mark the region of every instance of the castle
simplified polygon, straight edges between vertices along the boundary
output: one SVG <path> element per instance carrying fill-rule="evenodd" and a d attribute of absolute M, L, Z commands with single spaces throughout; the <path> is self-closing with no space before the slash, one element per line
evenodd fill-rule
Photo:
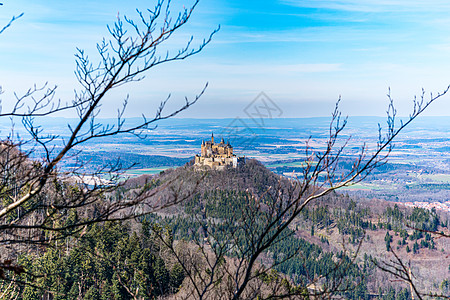
<path fill-rule="evenodd" d="M 198 168 L 204 167 L 208 167 L 212 169 L 221 170 L 225 169 L 227 166 L 231 166 L 235 169 L 239 164 L 244 162 L 245 158 L 237 157 L 233 152 L 233 148 L 228 141 L 225 145 L 223 137 L 218 144 L 214 143 L 214 136 L 212 133 L 211 141 L 202 141 L 201 148 L 201 155 L 196 155 L 195 158 L 194 166 Z"/>

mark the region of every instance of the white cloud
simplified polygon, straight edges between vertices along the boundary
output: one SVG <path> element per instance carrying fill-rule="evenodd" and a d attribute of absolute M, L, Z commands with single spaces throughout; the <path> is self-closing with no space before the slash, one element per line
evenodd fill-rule
<path fill-rule="evenodd" d="M 315 0 L 311 1 L 307 0 L 281 0 L 282 3 L 294 6 L 308 8 L 313 8 L 330 9 L 346 11 L 363 12 L 377 12 L 406 11 L 415 12 L 424 11 L 437 12 L 450 9 L 450 2 L 443 0 L 425 1 L 427 0 L 412 0 L 408 1 L 398 0 Z"/>
<path fill-rule="evenodd" d="M 295 74 L 306 73 L 323 73 L 340 71 L 342 65 L 338 63 L 317 63 L 315 64 L 246 64 L 241 64 L 237 65 L 227 64 L 214 64 L 198 66 L 198 71 L 215 72 L 219 71 L 222 74 L 234 75 L 238 74 L 240 75 L 271 74 L 271 76 L 278 74 L 297 73 Z"/>

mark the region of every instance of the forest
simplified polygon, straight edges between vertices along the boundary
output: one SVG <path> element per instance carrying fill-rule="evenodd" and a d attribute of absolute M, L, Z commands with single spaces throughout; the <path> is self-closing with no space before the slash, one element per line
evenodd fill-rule
<path fill-rule="evenodd" d="M 205 50 L 219 34 L 220 24 L 197 31 L 204 24 L 190 21 L 201 1 L 194 0 L 188 5 L 162 0 L 155 2 L 151 8 L 136 9 L 131 16 L 114 12 L 113 22 L 106 25 L 96 45 L 75 48 L 74 78 L 60 78 L 62 82 L 76 84 L 68 89 L 45 82 L 24 87 L 29 76 L 11 69 L 12 86 L 22 82 L 17 91 L 0 89 L 0 95 L 6 98 L 0 109 L 0 299 L 303 299 L 449 299 L 450 252 L 449 217 L 446 212 L 390 203 L 386 199 L 407 202 L 412 195 L 426 200 L 432 193 L 436 200 L 445 200 L 450 182 L 444 173 L 449 160 L 444 158 L 427 164 L 434 167 L 426 171 L 416 163 L 431 153 L 446 151 L 447 138 L 432 137 L 436 151 L 432 152 L 419 136 L 404 138 L 397 149 L 394 144 L 425 110 L 449 92 L 450 85 L 432 94 L 423 90 L 412 98 L 410 112 L 400 118 L 389 88 L 383 125 L 377 124 L 373 134 L 353 137 L 348 120 L 341 112 L 341 96 L 332 102 L 330 119 L 309 119 L 294 126 L 295 120 L 279 119 L 284 111 L 262 91 L 233 119 L 215 121 L 210 125 L 240 144 L 240 151 L 251 153 L 240 164 L 220 170 L 198 167 L 187 161 L 201 135 L 188 119 L 176 120 L 169 134 L 156 135 L 158 125 L 183 113 L 205 97 L 210 83 L 204 82 L 191 92 L 191 71 L 236 68 L 232 76 L 236 82 L 245 79 L 236 75 L 253 70 L 235 60 L 219 63 L 210 60 L 207 65 L 185 65 L 185 61 Z M 72 35 L 63 30 L 55 30 L 61 33 L 53 42 L 38 43 L 48 51 L 44 56 L 51 57 L 42 68 L 33 68 L 45 57 L 35 57 L 27 65 L 26 72 L 54 70 L 53 78 L 59 77 L 52 59 L 63 54 L 56 45 L 72 44 Z M 71 14 L 46 14 L 48 19 L 26 23 L 26 32 L 30 28 L 52 34 L 43 23 L 63 26 L 86 13 L 69 1 L 60 6 L 71 7 Z M 0 21 L 0 38 L 5 38 L 24 17 L 24 13 L 15 13 Z M 324 65 L 291 62 L 287 65 L 276 65 L 273 80 L 285 86 L 277 77 L 293 67 L 321 69 Z M 176 62 L 185 67 L 164 77 L 164 71 L 154 76 L 153 71 Z M 219 40 L 218 45 L 243 45 L 260 34 L 251 31 L 239 42 Z M 23 53 L 24 43 L 13 39 L 6 57 L 14 57 L 17 52 Z M 366 179 L 377 191 L 380 199 L 363 197 Z M 168 88 L 187 94 L 174 101 L 166 90 L 154 94 L 156 88 Z M 140 162 L 148 175 L 131 177 L 127 175 Z M 111 7 L 96 2 L 97 15 L 102 21 Z M 42 4 L 31 7 L 41 13 L 61 7 Z M 325 70 L 336 72 L 347 69 L 340 64 L 325 64 Z M 237 88 L 230 84 L 222 86 L 220 96 Z M 26 44 L 27 56 L 38 46 Z M 270 169 L 256 159 L 248 159 L 252 154 L 270 165 Z M 220 103 L 216 102 L 210 111 L 221 112 Z M 294 7 L 290 1 L 279 1 L 278 5 Z M 236 106 L 225 95 L 227 108 Z M 114 111 L 113 118 L 102 118 L 106 112 Z M 2 61 L 2 66 L 12 67 L 8 58 Z M 182 73 L 182 85 L 173 78 Z M 244 95 L 258 89 L 245 87 Z M 283 122 L 291 127 L 280 130 Z M 367 126 L 363 117 L 360 129 Z M 232 40 L 241 34 L 234 31 Z M 87 21 L 76 20 L 77 26 Z M 254 12 L 252 6 L 243 11 Z M 230 48 L 222 48 L 222 56 Z M 266 76 L 272 72 L 257 72 Z"/>
<path fill-rule="evenodd" d="M 259 232 L 264 229 L 265 210 L 261 204 L 268 201 L 265 185 L 279 182 L 279 177 L 253 159 L 237 169 L 208 172 L 196 189 L 187 199 L 158 213 L 148 214 L 136 219 L 87 225 L 82 231 L 62 232 L 53 236 L 45 247 L 32 247 L 17 256 L 17 263 L 26 271 L 16 275 L 13 269 L 2 275 L 13 280 L 10 284 L 3 283 L 0 290 L 4 298 L 21 299 L 154 299 L 160 297 L 175 299 L 192 296 L 196 286 L 205 288 L 210 298 L 216 292 L 226 290 L 227 273 L 232 270 L 233 261 L 237 261 L 251 249 Z M 304 209 L 293 225 L 261 254 L 251 285 L 257 285 L 259 297 L 285 292 L 302 297 L 323 295 L 324 291 L 350 299 L 410 299 L 411 291 L 406 285 L 392 281 L 384 281 L 377 262 L 393 249 L 398 253 L 418 254 L 427 249 L 431 255 L 445 255 L 449 250 L 440 249 L 432 231 L 445 231 L 448 227 L 448 216 L 420 208 L 409 209 L 386 203 L 373 209 L 342 194 L 333 194 L 312 206 Z M 193 177 L 194 170 L 191 165 L 161 173 L 159 176 L 143 176 L 136 178 L 108 197 L 125 198 L 143 184 L 155 188 L 169 182 L 176 186 L 174 179 Z M 377 235 L 384 236 L 384 253 L 368 253 L 361 245 Z M 448 280 L 439 281 L 435 279 L 434 286 L 428 286 L 436 295 L 448 292 Z M 81 217 L 73 209 L 64 220 L 66 226 L 80 221 Z M 339 246 L 333 239 L 333 235 L 341 237 L 344 244 Z M 207 277 L 214 284 L 208 288 L 203 282 Z M 251 217 L 251 225 L 243 221 Z M 167 188 L 160 193 L 168 194 Z M 450 273 L 450 263 L 446 267 Z"/>

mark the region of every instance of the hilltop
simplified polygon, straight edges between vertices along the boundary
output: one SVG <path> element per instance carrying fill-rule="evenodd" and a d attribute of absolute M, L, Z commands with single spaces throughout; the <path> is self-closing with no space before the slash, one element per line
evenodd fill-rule
<path fill-rule="evenodd" d="M 266 251 L 260 258 L 261 263 L 271 265 L 280 254 L 288 255 L 289 247 L 285 242 L 294 243 L 301 242 L 296 246 L 302 248 L 305 244 L 317 245 L 317 251 L 334 253 L 359 251 L 356 261 L 358 266 L 364 267 L 365 287 L 368 293 L 377 293 L 379 289 L 385 290 L 392 286 L 399 288 L 409 287 L 371 265 L 370 260 L 381 260 L 392 259 L 391 248 L 404 262 L 410 262 L 418 283 L 418 288 L 429 291 L 440 292 L 439 287 L 448 276 L 450 264 L 441 264 L 450 254 L 450 240 L 412 229 L 416 228 L 433 231 L 448 231 L 449 215 L 445 213 L 418 208 L 412 208 L 382 200 L 353 197 L 344 192 L 330 194 L 307 206 L 289 228 L 293 237 L 279 243 L 277 247 Z M 295 182 L 272 172 L 256 160 L 248 160 L 246 165 L 221 171 L 198 172 L 189 166 L 168 170 L 156 176 L 144 176 L 130 180 L 130 184 L 140 184 L 152 179 L 162 184 L 166 182 L 176 182 L 175 187 L 182 182 L 184 187 L 191 186 L 190 195 L 184 202 L 157 213 L 152 220 L 157 223 L 162 222 L 172 226 L 175 237 L 181 239 L 203 240 L 210 237 L 207 232 L 213 229 L 214 224 L 236 222 L 242 218 L 242 214 L 255 218 L 264 216 L 255 211 L 267 211 L 271 208 L 264 200 L 273 190 L 292 195 Z M 275 269 L 288 275 L 293 282 L 297 282 L 299 262 L 295 258 L 281 264 Z M 202 229 L 201 220 L 207 223 L 214 219 L 216 221 Z M 216 233 L 223 239 L 227 239 L 226 232 Z M 165 217 L 160 219 L 157 215 Z"/>
<path fill-rule="evenodd" d="M 241 266 L 246 264 L 250 253 L 257 251 L 260 244 L 271 238 L 276 230 L 284 224 L 284 219 L 277 219 L 277 214 L 284 209 L 302 188 L 296 181 L 274 173 L 257 160 L 249 159 L 234 169 L 231 165 L 221 170 L 199 170 L 189 163 L 181 167 L 165 170 L 156 175 L 144 175 L 130 179 L 113 192 L 102 195 L 96 206 L 90 207 L 79 218 L 87 220 L 101 213 L 101 203 L 112 205 L 117 201 L 133 201 L 140 197 L 148 197 L 133 209 L 138 213 L 149 208 L 153 213 L 128 221 L 85 226 L 82 231 L 50 241 L 45 247 L 30 249 L 26 254 L 19 257 L 19 261 L 27 270 L 36 274 L 47 274 L 32 284 L 49 286 L 70 298 L 77 295 L 100 295 L 107 298 L 120 294 L 126 299 L 130 297 L 129 288 L 139 286 L 141 294 L 178 299 L 191 294 L 196 286 L 205 290 L 208 299 L 228 298 L 234 290 L 227 283 L 237 275 L 242 280 Z M 251 279 L 244 298 L 252 298 L 255 288 L 261 297 L 283 292 L 306 293 L 322 293 L 324 288 L 347 299 L 367 299 L 378 295 L 379 299 L 410 299 L 409 286 L 378 269 L 375 263 L 392 260 L 391 248 L 404 263 L 410 263 L 417 287 L 424 292 L 445 292 L 449 269 L 447 258 L 450 254 L 450 240 L 414 229 L 448 232 L 449 215 L 420 208 L 411 208 L 381 200 L 355 197 L 344 192 L 331 193 L 309 204 L 268 247 L 261 249 L 251 273 Z M 18 284 L 17 291 L 38 297 L 42 291 Z M 69 211 L 60 220 L 69 224 L 78 216 Z M 68 184 L 61 191 L 66 194 L 72 187 Z M 82 274 L 89 274 L 89 282 L 85 281 Z M 129 276 L 135 273 L 145 275 Z"/>

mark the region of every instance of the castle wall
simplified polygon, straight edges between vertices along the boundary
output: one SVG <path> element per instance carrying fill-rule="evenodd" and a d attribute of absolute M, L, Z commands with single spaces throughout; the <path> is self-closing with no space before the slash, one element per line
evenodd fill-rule
<path fill-rule="evenodd" d="M 227 166 L 231 166 L 236 168 L 240 162 L 240 158 L 237 158 L 233 153 L 233 149 L 229 143 L 225 144 L 223 138 L 219 144 L 214 144 L 214 137 L 212 136 L 210 141 L 202 142 L 201 149 L 201 155 L 195 155 L 195 166 L 198 167 L 209 167 L 209 168 L 222 170 Z"/>

